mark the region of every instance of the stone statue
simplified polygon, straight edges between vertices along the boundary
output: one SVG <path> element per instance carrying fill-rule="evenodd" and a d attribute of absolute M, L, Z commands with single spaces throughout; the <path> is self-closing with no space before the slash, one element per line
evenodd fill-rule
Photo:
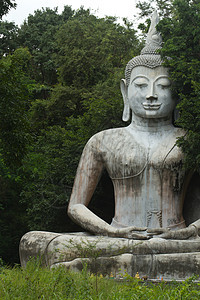
<path fill-rule="evenodd" d="M 20 252 L 22 265 L 26 264 L 30 256 L 43 256 L 46 265 L 58 265 L 62 264 L 76 269 L 80 262 L 81 255 L 75 246 L 82 243 L 84 248 L 89 241 L 102 251 L 99 261 L 111 271 L 116 273 L 118 268 L 127 268 L 130 274 L 139 271 L 151 277 L 170 273 L 179 278 L 184 278 L 185 274 L 181 267 L 183 260 L 186 265 L 190 266 L 192 274 L 198 271 L 200 260 L 200 241 L 198 235 L 200 231 L 200 219 L 186 227 L 182 213 L 185 194 L 189 180 L 189 176 L 185 171 L 182 164 L 183 154 L 176 144 L 177 137 L 185 134 L 183 130 L 172 125 L 172 116 L 176 103 L 172 96 L 170 82 L 167 68 L 162 65 L 162 60 L 158 52 L 162 45 L 162 39 L 156 28 L 158 19 L 156 11 L 153 15 L 145 46 L 140 55 L 130 60 L 126 67 L 125 78 L 121 80 L 121 90 L 124 102 L 123 120 L 127 121 L 132 117 L 131 124 L 127 127 L 106 130 L 98 133 L 89 140 L 85 147 L 79 164 L 68 209 L 69 216 L 87 231 L 93 234 L 61 234 L 41 232 L 29 232 L 21 239 Z M 111 224 L 107 223 L 93 213 L 87 208 L 95 189 L 104 168 L 106 169 L 113 183 L 115 198 L 115 214 Z M 174 263 L 177 266 L 173 274 Z M 149 270 L 148 265 L 154 266 Z"/>

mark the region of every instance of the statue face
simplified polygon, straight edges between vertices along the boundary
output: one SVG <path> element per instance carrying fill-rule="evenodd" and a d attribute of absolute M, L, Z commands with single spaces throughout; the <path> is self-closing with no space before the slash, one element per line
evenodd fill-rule
<path fill-rule="evenodd" d="M 175 106 L 175 102 L 172 98 L 171 87 L 171 83 L 168 77 L 168 72 L 166 67 L 160 66 L 153 69 L 143 66 L 139 66 L 132 69 L 131 75 L 130 84 L 129 83 L 127 94 L 130 107 L 135 115 L 144 118 L 162 118 L 171 117 L 173 110 Z"/>

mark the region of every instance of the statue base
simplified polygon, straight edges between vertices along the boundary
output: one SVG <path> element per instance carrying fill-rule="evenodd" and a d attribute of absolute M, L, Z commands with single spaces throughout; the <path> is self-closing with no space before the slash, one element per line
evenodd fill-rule
<path fill-rule="evenodd" d="M 39 257 L 43 266 L 47 266 L 51 268 L 59 267 L 61 265 L 74 271 L 81 271 L 86 263 L 89 271 L 93 273 L 97 272 L 106 275 L 112 274 L 117 277 L 126 272 L 133 277 L 138 272 L 141 277 L 145 277 L 152 279 L 163 277 L 164 280 L 183 280 L 195 275 L 200 275 L 200 238 L 188 240 L 167 240 L 159 238 L 153 238 L 149 240 L 133 240 L 122 238 L 113 238 L 102 236 L 94 236 L 88 233 L 71 233 L 63 234 L 47 232 L 34 231 L 28 233 L 23 236 L 20 242 L 20 258 L 22 267 L 25 267 L 31 256 L 35 258 Z"/>

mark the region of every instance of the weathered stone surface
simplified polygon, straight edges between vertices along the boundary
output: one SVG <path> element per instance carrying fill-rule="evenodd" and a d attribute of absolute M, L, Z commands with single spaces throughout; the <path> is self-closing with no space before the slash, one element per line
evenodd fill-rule
<path fill-rule="evenodd" d="M 36 232 L 32 231 L 27 233 L 21 238 L 19 249 L 19 250 L 21 265 L 24 266 L 26 265 L 30 258 L 38 258 L 45 259 L 46 252 L 49 243 L 51 243 L 53 239 L 57 237 L 60 234 L 50 232 L 34 231 Z M 43 263 L 47 265 L 49 264 L 47 263 Z"/>
<path fill-rule="evenodd" d="M 116 276 L 126 271 L 131 275 L 133 275 L 139 272 L 141 276 L 147 275 L 150 278 L 156 278 L 162 276 L 166 279 L 176 278 L 177 279 L 183 279 L 196 274 L 200 275 L 200 238 L 189 240 L 166 240 L 159 238 L 153 238 L 147 241 L 124 239 L 126 238 L 112 238 L 103 236 L 97 237 L 85 233 L 67 234 L 60 234 L 45 232 L 29 232 L 22 239 L 20 247 L 20 254 L 22 266 L 25 266 L 29 258 L 30 252 L 34 258 L 40 256 L 43 265 L 53 268 L 62 265 L 69 269 L 76 271 L 82 270 L 85 261 L 88 268 L 92 273 L 98 271 L 104 275 L 112 273 Z"/>
<path fill-rule="evenodd" d="M 104 275 L 109 275 L 112 273 L 115 277 L 119 277 L 122 274 L 127 273 L 134 277 L 137 272 L 138 272 L 141 278 L 145 276 L 150 279 L 155 279 L 163 277 L 165 281 L 174 279 L 179 280 L 184 280 L 194 275 L 200 275 L 200 253 L 196 252 L 191 255 L 190 253 L 186 253 L 160 254 L 151 254 L 144 255 L 126 254 L 122 254 L 117 256 L 105 257 L 99 257 L 94 265 L 93 260 L 77 258 L 70 262 L 65 262 L 52 265 L 52 268 L 63 266 L 73 271 L 79 271 L 83 269 L 84 262 L 87 262 L 87 268 L 93 273 L 98 272 Z"/>

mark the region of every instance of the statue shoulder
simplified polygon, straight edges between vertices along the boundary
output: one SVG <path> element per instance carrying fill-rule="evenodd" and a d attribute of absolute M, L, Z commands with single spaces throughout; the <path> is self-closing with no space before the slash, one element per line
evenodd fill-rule
<path fill-rule="evenodd" d="M 97 133 L 91 137 L 88 141 L 86 145 L 86 147 L 94 147 L 98 149 L 102 148 L 102 146 L 109 147 L 110 143 L 111 145 L 113 141 L 118 141 L 124 139 L 124 137 L 127 133 L 124 126 L 119 128 L 108 129 Z"/>
<path fill-rule="evenodd" d="M 174 132 L 175 135 L 178 139 L 178 137 L 182 137 L 182 136 L 186 135 L 186 131 L 184 129 L 177 127 L 175 127 Z"/>
<path fill-rule="evenodd" d="M 185 130 L 184 130 L 181 128 L 175 127 L 171 134 L 170 136 L 169 134 L 169 138 L 176 143 L 178 139 L 179 138 L 185 136 L 186 134 Z M 180 151 L 180 148 L 179 149 Z"/>

